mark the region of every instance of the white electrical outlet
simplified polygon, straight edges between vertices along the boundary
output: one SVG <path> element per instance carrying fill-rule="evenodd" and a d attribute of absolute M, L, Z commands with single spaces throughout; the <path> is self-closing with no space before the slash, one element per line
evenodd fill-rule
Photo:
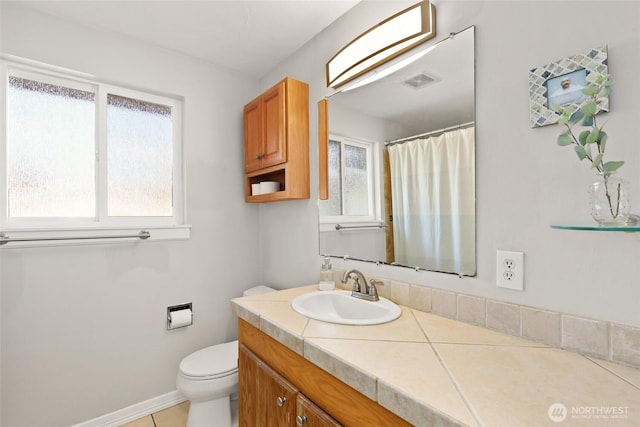
<path fill-rule="evenodd" d="M 524 256 L 523 252 L 514 252 L 497 250 L 496 277 L 496 285 L 499 287 L 522 291 L 524 282 Z"/>

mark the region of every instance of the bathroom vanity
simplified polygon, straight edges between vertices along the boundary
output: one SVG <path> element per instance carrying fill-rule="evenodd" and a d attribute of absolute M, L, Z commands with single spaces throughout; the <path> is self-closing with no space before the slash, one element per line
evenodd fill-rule
<path fill-rule="evenodd" d="M 338 417 L 346 425 L 364 425 L 411 426 L 407 422 L 355 390 L 245 321 L 239 320 L 239 339 L 240 343 L 239 356 L 239 425 L 249 427 L 255 425 L 255 420 L 263 420 L 265 426 L 295 426 L 334 427 L 343 425 L 333 417 Z"/>
<path fill-rule="evenodd" d="M 317 284 L 232 300 L 232 309 L 239 318 L 240 426 L 247 426 L 256 420 L 275 420 L 262 425 L 287 426 L 484 426 L 488 427 L 557 425 L 550 417 L 565 416 L 567 426 L 593 426 L 605 420 L 607 426 L 640 426 L 640 370 L 557 348 L 402 306 L 402 314 L 396 321 L 370 326 L 349 326 L 316 321 L 298 314 L 291 307 L 291 300 L 299 295 L 317 290 Z M 605 412 L 594 419 L 596 411 Z"/>

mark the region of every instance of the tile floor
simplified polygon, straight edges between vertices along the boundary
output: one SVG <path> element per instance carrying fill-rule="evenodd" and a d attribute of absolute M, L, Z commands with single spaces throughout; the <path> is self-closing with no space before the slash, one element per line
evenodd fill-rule
<path fill-rule="evenodd" d="M 120 426 L 121 427 L 185 427 L 187 422 L 187 416 L 189 408 L 189 400 L 182 403 L 158 412 Z"/>

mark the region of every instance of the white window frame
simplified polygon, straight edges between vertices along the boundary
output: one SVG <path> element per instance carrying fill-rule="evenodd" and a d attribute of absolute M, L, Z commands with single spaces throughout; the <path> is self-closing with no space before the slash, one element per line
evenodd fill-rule
<path fill-rule="evenodd" d="M 369 166 L 368 173 L 368 197 L 369 203 L 367 215 L 349 215 L 319 216 L 320 227 L 320 231 L 335 231 L 335 224 L 347 224 L 351 226 L 378 226 L 381 221 L 381 202 L 382 196 L 381 192 L 380 161 L 380 142 L 333 134 L 329 134 L 329 141 L 339 141 L 342 147 L 349 145 L 364 148 L 367 153 L 367 162 Z M 345 150 L 341 147 L 341 153 L 342 159 L 341 164 L 344 165 L 344 156 Z M 344 185 L 342 185 L 342 198 L 344 202 Z M 345 176 L 341 173 L 342 178 Z"/>
<path fill-rule="evenodd" d="M 0 168 L 5 172 L 0 174 L 0 234 L 16 240 L 0 245 L 0 249 L 43 246 L 53 246 L 87 244 L 100 244 L 116 242 L 143 242 L 136 238 L 129 239 L 115 238 L 115 236 L 136 235 L 141 231 L 148 231 L 150 236 L 147 240 L 186 239 L 190 238 L 190 226 L 186 222 L 186 203 L 185 172 L 182 141 L 182 98 L 118 85 L 102 81 L 93 77 L 24 59 L 0 55 L 0 97 L 3 101 L 0 112 Z M 7 92 L 9 75 L 82 90 L 95 92 L 96 116 L 96 218 L 9 218 L 8 208 L 7 155 Z M 153 103 L 170 106 L 172 110 L 173 152 L 173 216 L 161 217 L 109 217 L 107 213 L 107 162 L 100 159 L 106 159 L 107 139 L 106 106 L 108 94 L 116 95 Z M 19 241 L 19 239 L 33 239 L 33 241 Z"/>

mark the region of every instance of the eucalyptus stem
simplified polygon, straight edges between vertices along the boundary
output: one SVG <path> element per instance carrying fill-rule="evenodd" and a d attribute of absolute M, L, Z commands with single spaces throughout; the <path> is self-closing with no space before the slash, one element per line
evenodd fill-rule
<path fill-rule="evenodd" d="M 605 196 L 607 199 L 609 205 L 609 209 L 611 214 L 613 218 L 617 218 L 619 211 L 620 207 L 621 187 L 621 183 L 618 183 L 617 188 L 617 197 L 615 213 L 614 213 L 612 200 L 609 191 L 608 184 L 608 180 L 610 175 L 604 174 L 603 178 L 605 189 Z"/>
<path fill-rule="evenodd" d="M 570 136 L 573 144 L 577 146 L 581 146 L 581 145 L 573 132 L 572 128 L 569 124 L 565 124 L 565 126 L 568 130 L 568 133 Z M 587 153 L 586 152 L 585 158 L 588 159 L 599 173 L 603 173 L 602 169 L 600 165 L 594 165 L 594 161 L 592 157 Z M 598 145 L 598 153 L 601 154 L 600 146 L 601 145 L 597 144 L 595 145 Z"/>
<path fill-rule="evenodd" d="M 607 200 L 610 214 L 613 219 L 625 217 L 624 209 L 621 210 L 621 198 L 625 197 L 622 186 L 619 182 L 616 189 L 610 188 L 609 181 L 613 173 L 623 165 L 624 161 L 604 161 L 608 136 L 604 129 L 604 125 L 600 129 L 596 117 L 607 103 L 607 98 L 611 91 L 611 86 L 608 75 L 596 75 L 591 77 L 592 84 L 581 91 L 586 96 L 581 102 L 560 106 L 555 106 L 554 110 L 559 116 L 558 122 L 567 129 L 558 136 L 557 143 L 561 146 L 572 146 L 580 161 L 587 159 L 595 170 L 602 176 L 604 187 L 604 196 Z M 583 130 L 574 134 L 574 127 L 581 126 Z M 592 150 L 593 143 L 597 146 L 596 150 Z M 606 212 L 604 205 L 601 209 Z"/>

